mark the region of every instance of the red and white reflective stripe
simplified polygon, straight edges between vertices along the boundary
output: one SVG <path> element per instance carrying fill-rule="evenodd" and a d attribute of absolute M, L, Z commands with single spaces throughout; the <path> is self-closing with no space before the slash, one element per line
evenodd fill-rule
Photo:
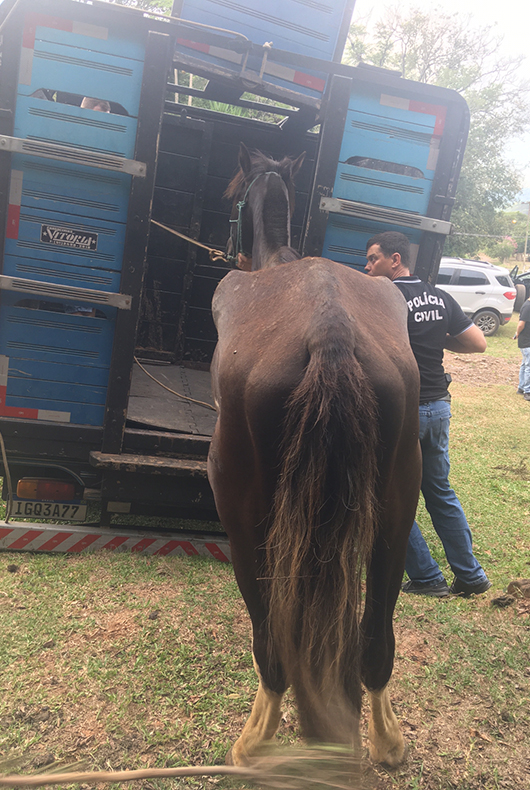
<path fill-rule="evenodd" d="M 42 420 L 57 422 L 70 422 L 71 416 L 70 412 L 65 412 L 53 410 L 8 406 L 6 402 L 7 396 L 7 387 L 9 371 L 9 357 L 0 354 L 0 416 L 5 417 Z"/>
<path fill-rule="evenodd" d="M 19 234 L 20 215 L 22 194 L 23 178 L 23 171 L 17 170 L 12 170 L 11 175 L 9 197 L 8 211 L 6 231 L 6 237 L 10 239 L 17 239 Z"/>
<path fill-rule="evenodd" d="M 283 65 L 267 61 L 263 72 L 269 75 L 322 93 L 325 88 L 325 79 L 296 70 Z M 183 46 L 223 60 L 229 61 L 237 64 L 241 64 L 243 56 L 232 51 L 185 39 L 178 38 L 177 43 Z M 249 69 L 245 69 L 246 73 L 258 76 L 257 72 L 253 72 Z"/>
<path fill-rule="evenodd" d="M 384 106 L 388 106 L 413 112 L 432 115 L 435 116 L 435 123 L 433 132 L 433 136 L 437 137 L 441 137 L 443 132 L 447 110 L 446 106 L 440 105 L 436 105 L 386 94 L 381 94 L 380 99 L 380 104 Z"/>
<path fill-rule="evenodd" d="M 199 538 L 191 534 L 166 536 L 114 529 L 102 529 L 95 527 L 21 523 L 11 522 L 7 524 L 0 522 L 0 551 L 24 551 L 67 553 L 77 553 L 102 549 L 110 551 L 127 551 L 149 555 L 166 556 L 207 556 L 223 562 L 230 562 L 231 556 L 228 539 L 224 536 L 205 538 L 202 534 Z"/>
<path fill-rule="evenodd" d="M 307 87 L 319 92 L 323 92 L 325 88 L 325 80 L 321 78 L 293 69 L 283 65 L 267 62 L 264 71 L 270 75 L 293 83 L 302 86 Z"/>
<path fill-rule="evenodd" d="M 31 85 L 34 48 L 37 27 L 51 28 L 86 36 L 106 40 L 108 36 L 108 28 L 38 13 L 31 12 L 26 14 L 22 41 L 19 83 L 25 85 Z"/>

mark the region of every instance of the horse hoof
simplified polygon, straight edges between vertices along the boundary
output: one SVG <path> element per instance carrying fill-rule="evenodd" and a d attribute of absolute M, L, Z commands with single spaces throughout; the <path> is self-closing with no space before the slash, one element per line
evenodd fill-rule
<path fill-rule="evenodd" d="M 396 769 L 405 759 L 408 752 L 408 746 L 404 742 L 389 749 L 383 753 L 382 750 L 372 749 L 370 744 L 369 752 L 371 761 L 389 769 Z"/>

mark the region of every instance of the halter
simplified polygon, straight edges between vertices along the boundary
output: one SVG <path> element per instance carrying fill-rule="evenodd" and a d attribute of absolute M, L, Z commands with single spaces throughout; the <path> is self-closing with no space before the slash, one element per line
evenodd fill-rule
<path fill-rule="evenodd" d="M 255 177 L 248 187 L 242 200 L 236 204 L 238 211 L 237 219 L 229 219 L 230 224 L 237 223 L 236 228 L 237 232 L 236 239 L 235 254 L 226 256 L 227 260 L 234 265 L 236 265 L 239 253 L 243 254 L 246 257 L 252 257 L 247 255 L 243 252 L 242 237 L 242 210 L 246 205 L 249 192 L 254 183 L 262 176 L 267 175 L 276 175 L 282 179 L 281 175 L 275 171 L 269 171 L 259 174 Z"/>

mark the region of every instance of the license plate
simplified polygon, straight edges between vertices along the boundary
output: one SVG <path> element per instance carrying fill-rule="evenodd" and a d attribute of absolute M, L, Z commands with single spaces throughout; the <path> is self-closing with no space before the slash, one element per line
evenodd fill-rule
<path fill-rule="evenodd" d="M 82 521 L 86 519 L 87 505 L 72 503 L 50 502 L 44 502 L 24 500 L 14 500 L 12 504 L 11 516 L 15 518 L 32 518 L 74 521 Z"/>

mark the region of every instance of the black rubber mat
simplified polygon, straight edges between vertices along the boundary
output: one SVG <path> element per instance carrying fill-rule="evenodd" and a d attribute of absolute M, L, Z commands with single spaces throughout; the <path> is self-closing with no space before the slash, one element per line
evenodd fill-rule
<path fill-rule="evenodd" d="M 127 417 L 129 425 L 139 425 L 191 434 L 206 436 L 212 436 L 217 416 L 215 411 L 182 399 L 170 393 L 146 375 L 140 366 L 134 365 Z M 142 363 L 143 367 L 162 384 L 181 394 L 213 405 L 210 383 L 210 373 L 174 365 L 162 366 Z"/>

